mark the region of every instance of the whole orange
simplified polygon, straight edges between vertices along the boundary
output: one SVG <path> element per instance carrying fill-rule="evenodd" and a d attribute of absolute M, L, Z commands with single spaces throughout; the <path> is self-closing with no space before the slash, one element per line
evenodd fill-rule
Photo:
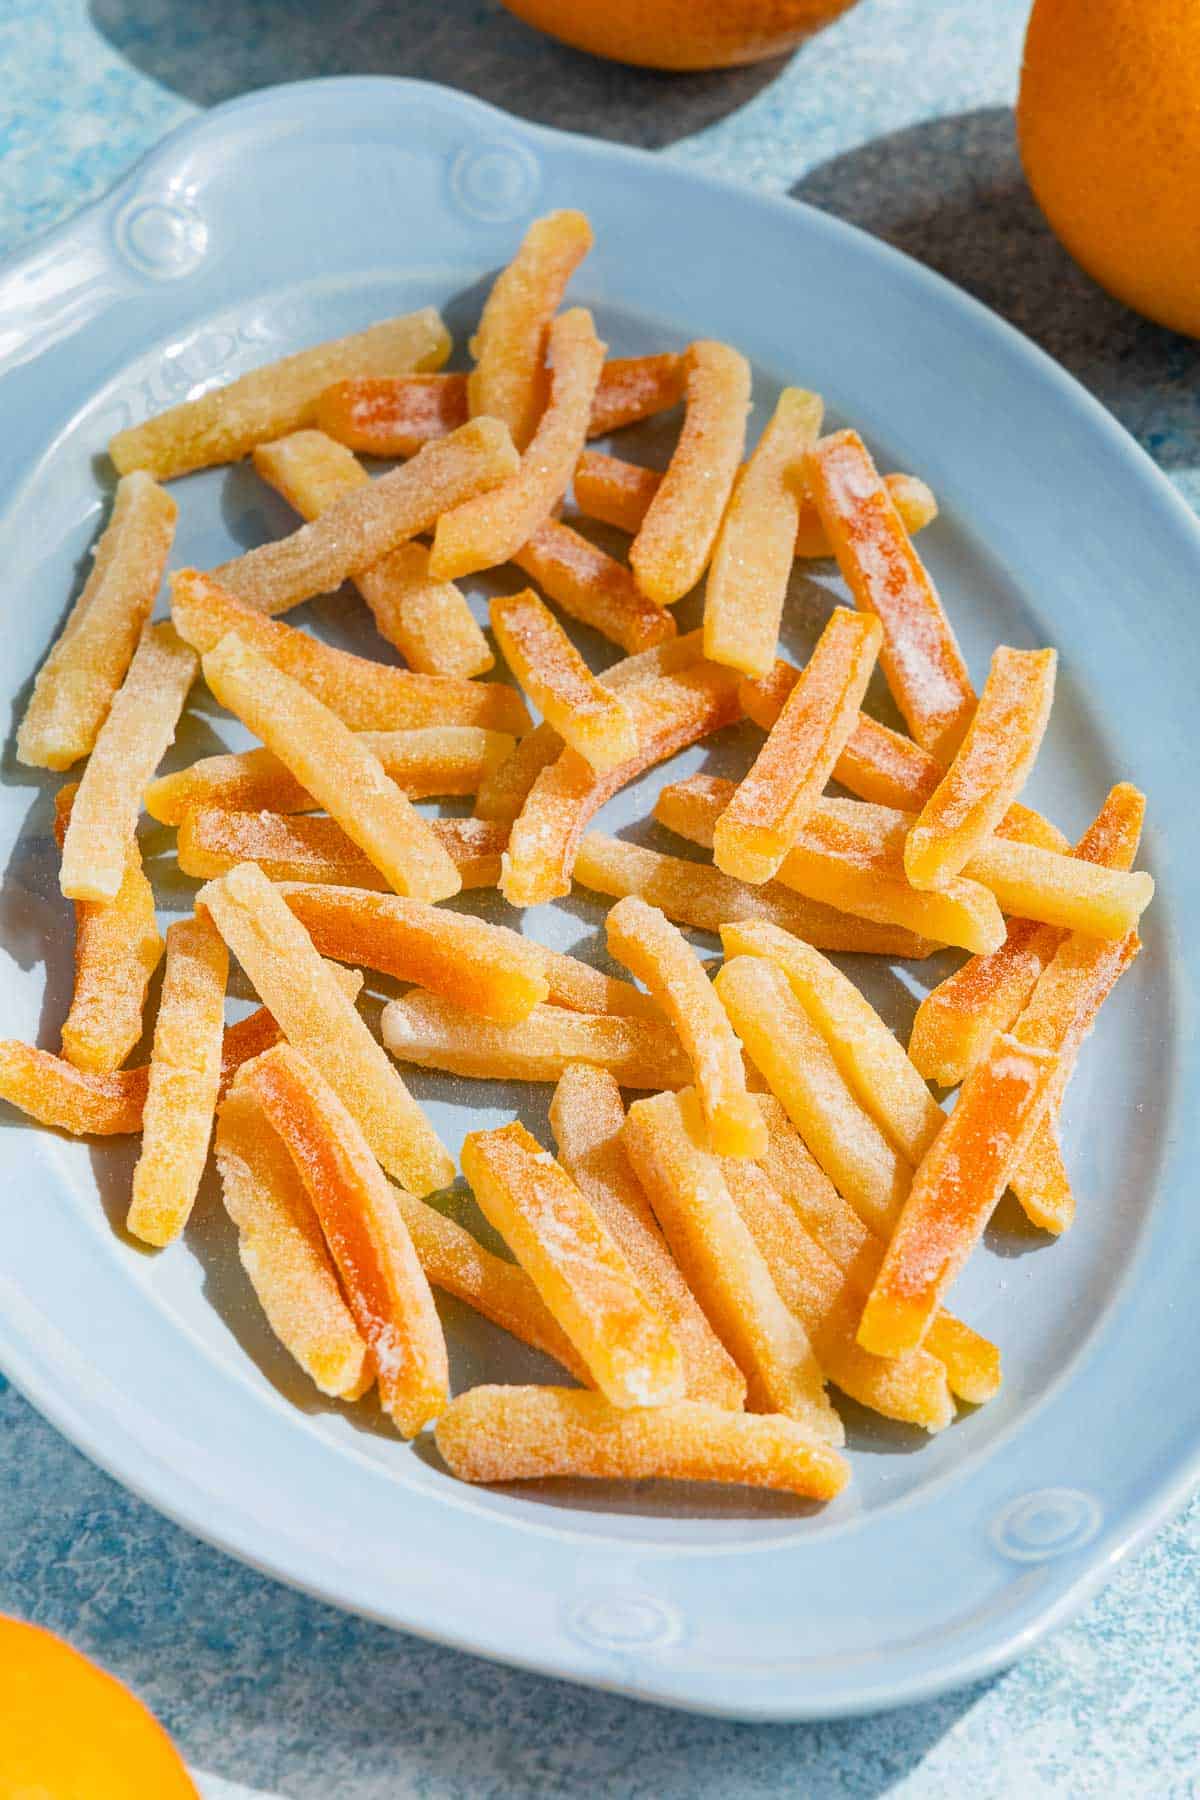
<path fill-rule="evenodd" d="M 1026 38 L 1017 117 L 1021 157 L 1033 192 L 1054 231 L 1083 268 L 1119 299 L 1158 322 L 1200 337 L 1200 4 L 1195 0 L 1035 0 Z"/>
<path fill-rule="evenodd" d="M 0 1615 L 0 1800 L 189 1800 L 198 1800 L 198 1792 L 164 1730 L 123 1685 L 47 1631 Z"/>
<path fill-rule="evenodd" d="M 529 24 L 574 47 L 613 60 L 667 70 L 703 70 L 749 63 L 787 53 L 805 37 L 852 6 L 855 0 L 503 0 L 510 11 Z"/>

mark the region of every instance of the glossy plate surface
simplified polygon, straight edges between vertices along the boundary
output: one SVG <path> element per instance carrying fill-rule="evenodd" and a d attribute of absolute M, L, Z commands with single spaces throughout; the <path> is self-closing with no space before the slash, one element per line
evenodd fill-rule
<path fill-rule="evenodd" d="M 129 1487 L 219 1546 L 339 1604 L 488 1656 L 672 1704 L 752 1719 L 822 1717 L 914 1700 L 1001 1666 L 1072 1609 L 1186 1492 L 1200 1453 L 1200 1396 L 1183 1348 L 1200 1276 L 1192 1190 L 1199 1097 L 1190 1009 L 1197 953 L 1184 934 L 1198 907 L 1193 754 L 1200 530 L 1163 477 L 1095 402 L 1021 337 L 936 277 L 865 236 L 801 205 L 743 194 L 637 153 L 542 131 L 436 87 L 354 78 L 277 89 L 217 110 L 171 137 L 106 200 L 0 272 L 0 560 L 7 596 L 3 668 L 14 724 L 94 538 L 110 476 L 102 446 L 117 427 L 275 356 L 422 303 L 443 307 L 461 356 L 488 280 L 534 214 L 568 204 L 590 212 L 598 245 L 571 287 L 618 354 L 728 337 L 754 359 L 759 422 L 784 381 L 820 389 L 835 421 L 854 421 L 887 467 L 915 469 L 935 486 L 944 512 L 921 542 L 979 680 L 995 642 L 1060 646 L 1059 700 L 1030 796 L 1074 835 L 1118 777 L 1137 780 L 1152 800 L 1145 855 L 1160 884 L 1141 959 L 1105 1012 L 1068 1097 L 1065 1149 L 1081 1201 L 1077 1227 L 1055 1247 L 1029 1234 L 1006 1206 L 955 1292 L 955 1308 L 1004 1348 L 1004 1393 L 933 1441 L 847 1408 L 854 1483 L 829 1509 L 703 1488 L 557 1486 L 489 1493 L 455 1484 L 430 1448 L 402 1446 L 371 1413 L 325 1404 L 299 1377 L 263 1327 L 215 1193 L 206 1190 L 186 1242 L 161 1257 L 141 1253 L 120 1235 L 133 1148 L 66 1143 L 7 1114 L 0 1125 L 6 1247 L 0 1263 L 0 1364 L 50 1419 Z M 58 895 L 49 798 L 55 785 L 14 763 L 10 735 L 0 799 L 3 1031 L 53 1045 L 70 990 L 70 914 Z M 176 560 L 209 565 L 291 526 L 287 509 L 244 467 L 185 479 Z M 452 1151 L 471 1127 L 521 1115 L 544 1135 L 548 1091 L 413 1077 Z M 550 1365 L 448 1305 L 454 1383 L 551 1377 Z M 524 917 L 524 930 L 599 958 L 601 902 L 582 892 Z M 856 971 L 898 1029 L 949 963 Z M 791 595 L 786 643 L 798 657 L 840 589 L 830 565 L 816 565 Z M 363 608 L 345 593 L 306 610 L 321 634 L 381 655 Z M 660 773 L 611 802 L 599 824 L 680 851 L 645 821 Z M 167 766 L 239 740 L 228 721 L 201 705 Z M 670 765 L 738 770 L 751 742 L 735 731 Z M 189 908 L 191 885 L 171 876 L 170 833 L 147 833 L 144 849 L 177 910 Z M 665 441 L 649 430 L 633 453 L 661 456 Z"/>

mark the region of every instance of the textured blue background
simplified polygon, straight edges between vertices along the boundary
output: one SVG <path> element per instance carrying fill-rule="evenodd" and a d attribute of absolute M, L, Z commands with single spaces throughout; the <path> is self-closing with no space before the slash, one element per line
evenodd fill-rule
<path fill-rule="evenodd" d="M 1077 1621 L 1007 1675 L 927 1706 L 832 1726 L 744 1727 L 674 1715 L 503 1670 L 351 1620 L 253 1575 L 167 1524 L 70 1450 L 0 1379 L 0 1607 L 52 1626 L 130 1681 L 178 1737 L 210 1800 L 277 1794 L 291 1800 L 456 1800 L 588 1794 L 650 1799 L 896 1796 L 1200 1795 L 1200 1502 L 1160 1535 Z M 651 146 L 679 160 L 803 198 L 868 227 L 960 282 L 1044 345 L 1106 403 L 1200 509 L 1200 350 L 1127 314 L 1076 271 L 1041 223 L 1019 176 L 1010 117 L 1027 0 L 868 0 L 783 66 L 678 80 L 608 67 L 539 40 L 486 0 L 221 0 L 217 8 L 175 0 L 0 0 L 0 254 L 12 251 L 101 192 L 167 129 L 201 106 L 274 81 L 335 72 L 410 73 L 468 88 L 531 118 Z"/>

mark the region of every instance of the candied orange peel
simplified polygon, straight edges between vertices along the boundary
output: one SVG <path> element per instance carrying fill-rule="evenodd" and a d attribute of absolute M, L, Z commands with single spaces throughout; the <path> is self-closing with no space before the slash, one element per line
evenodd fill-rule
<path fill-rule="evenodd" d="M 511 559 L 561 610 L 605 636 L 632 655 L 676 636 L 675 617 L 644 597 L 627 568 L 569 526 L 548 517 Z"/>
<path fill-rule="evenodd" d="M 550 727 L 598 773 L 604 773 L 633 758 L 639 745 L 632 715 L 618 694 L 598 681 L 548 609 L 530 588 L 517 594 L 491 600 L 490 613 L 493 632 L 511 671 Z"/>

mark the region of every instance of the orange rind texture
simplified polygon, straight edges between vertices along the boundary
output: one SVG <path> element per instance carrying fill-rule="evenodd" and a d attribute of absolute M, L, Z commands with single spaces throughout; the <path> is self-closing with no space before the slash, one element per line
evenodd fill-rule
<path fill-rule="evenodd" d="M 453 1181 L 454 1165 L 427 1119 L 284 899 L 254 864 L 241 864 L 223 877 L 209 882 L 197 895 L 197 908 L 207 910 L 259 995 L 292 1045 L 309 1059 L 355 1117 L 384 1169 L 420 1197 Z"/>
<path fill-rule="evenodd" d="M 842 430 L 819 441 L 806 458 L 807 482 L 841 571 L 859 608 L 878 615 L 885 635 L 879 658 L 895 701 L 917 743 L 940 761 L 949 762 L 965 732 L 975 707 L 975 696 L 961 651 L 932 582 L 914 548 L 894 502 L 857 433 Z"/>
<path fill-rule="evenodd" d="M 567 525 L 551 517 L 543 522 L 511 560 L 562 610 L 634 655 L 675 636 L 677 628 L 672 614 L 656 606 L 641 594 L 629 570 Z"/>
<path fill-rule="evenodd" d="M 117 434 L 109 443 L 109 454 L 120 475 L 139 468 L 162 480 L 215 464 L 237 461 L 260 443 L 311 424 L 320 393 L 335 380 L 358 376 L 391 376 L 438 368 L 449 356 L 451 341 L 435 308 L 426 309 L 377 323 L 364 331 L 305 350 L 262 367 Z"/>
<path fill-rule="evenodd" d="M 682 1357 L 686 1398 L 737 1410 L 744 1405 L 747 1385 L 738 1367 L 712 1329 L 667 1246 L 621 1142 L 625 1113 L 617 1082 L 609 1072 L 585 1063 L 568 1064 L 555 1088 L 549 1114 L 559 1158 L 627 1260 L 645 1297 L 671 1328 Z"/>
<path fill-rule="evenodd" d="M 1035 845 L 992 837 L 967 864 L 967 875 L 990 888 L 1005 913 L 1093 936 L 1120 939 L 1133 929 L 1154 894 L 1154 880 L 1147 872 L 1112 869 Z"/>
<path fill-rule="evenodd" d="M 693 588 L 707 566 L 742 457 L 750 401 L 751 371 L 744 357 L 727 345 L 701 340 L 690 347 L 685 358 L 685 418 L 673 455 L 629 550 L 629 560 L 640 590 L 660 607 L 675 603 Z"/>
<path fill-rule="evenodd" d="M 178 510 L 176 502 L 147 475 L 137 471 L 119 480 L 109 523 L 95 546 L 93 566 L 61 632 L 39 671 L 17 733 L 16 756 L 22 764 L 62 771 L 92 751 L 153 609 L 172 542 Z"/>
<path fill-rule="evenodd" d="M 591 407 L 605 352 L 587 309 L 575 308 L 556 317 L 550 329 L 551 368 L 549 399 L 517 468 L 500 484 L 439 512 L 429 564 L 430 574 L 451 580 L 507 561 L 534 533 L 564 495 L 585 440 Z M 477 427 L 492 421 L 475 419 Z"/>
<path fill-rule="evenodd" d="M 684 357 L 678 353 L 666 352 L 633 357 L 608 359 L 603 366 L 593 403 L 588 429 L 588 437 L 599 437 L 669 409 L 682 401 L 684 390 Z"/>
<path fill-rule="evenodd" d="M 282 612 L 318 594 L 335 590 L 343 580 L 373 566 L 402 543 L 433 527 L 442 514 L 509 480 L 520 463 L 506 428 L 496 419 L 474 419 L 449 437 L 427 444 L 411 461 L 366 484 L 355 486 L 313 520 L 286 537 L 263 544 L 211 572 L 219 585 L 254 609 L 268 614 Z"/>
<path fill-rule="evenodd" d="M 598 773 L 604 773 L 633 758 L 638 748 L 633 716 L 618 694 L 600 683 L 542 601 L 530 588 L 516 594 L 491 600 L 490 617 L 494 635 L 512 673 L 549 726 Z"/>
<path fill-rule="evenodd" d="M 178 829 L 177 858 L 181 871 L 204 881 L 225 874 L 240 863 L 256 863 L 272 882 L 305 882 L 387 890 L 385 878 L 332 818 L 316 815 L 283 815 L 269 812 L 229 811 L 216 807 L 200 807 L 187 812 Z M 495 886 L 499 878 L 501 854 L 508 838 L 507 828 L 470 818 L 428 820 L 429 828 L 455 864 L 462 890 Z"/>
<path fill-rule="evenodd" d="M 220 1084 L 224 1025 L 224 1004 L 229 962 L 225 943 L 207 916 L 177 921 L 168 928 L 162 993 L 156 1022 L 143 1115 L 141 1152 L 133 1175 L 131 1199 L 126 1222 L 129 1233 L 160 1248 L 178 1238 L 190 1216 L 207 1160 Z"/>
<path fill-rule="evenodd" d="M 626 1258 L 570 1176 L 520 1123 L 469 1134 L 462 1149 L 462 1169 L 486 1218 L 507 1242 L 549 1309 L 586 1363 L 597 1389 L 617 1407 L 653 1406 L 684 1398 L 684 1370 L 680 1350 L 668 1323 L 648 1303 Z"/>
<path fill-rule="evenodd" d="M 403 1436 L 412 1437 L 441 1413 L 449 1398 L 448 1362 L 444 1336 L 429 1287 L 393 1193 L 357 1121 L 312 1064 L 289 1045 L 280 1045 L 245 1066 L 234 1089 L 251 1093 L 291 1156 L 317 1215 L 344 1288 L 347 1304 L 374 1360 L 380 1402 Z"/>
<path fill-rule="evenodd" d="M 673 1027 L 689 1061 L 711 1148 L 719 1155 L 734 1158 L 760 1156 L 765 1146 L 765 1131 L 758 1109 L 746 1088 L 741 1048 L 699 957 L 663 911 L 631 895 L 619 901 L 609 912 L 605 928 L 609 952 L 649 989 Z"/>
<path fill-rule="evenodd" d="M 204 676 L 213 694 L 253 732 L 359 847 L 397 893 L 431 901 L 446 898 L 460 890 L 461 882 L 451 858 L 361 736 L 356 735 L 320 700 L 232 633 L 203 657 Z"/>
<path fill-rule="evenodd" d="M 669 1479 L 730 1483 L 785 1492 L 816 1500 L 831 1500 L 849 1481 L 849 1467 L 837 1450 L 790 1418 L 733 1412 L 691 1400 L 660 1407 L 630 1410 L 615 1408 L 599 1395 L 552 1387 L 479 1386 L 453 1400 L 437 1424 L 436 1439 L 441 1454 L 454 1475 L 471 1482 L 503 1482 L 565 1476 L 604 1479 Z"/>
<path fill-rule="evenodd" d="M 322 391 L 315 405 L 316 428 L 354 452 L 385 458 L 410 458 L 426 443 L 450 434 L 468 421 L 467 376 L 459 373 L 434 373 L 385 378 L 357 377 L 335 382 Z"/>
<path fill-rule="evenodd" d="M 146 1064 L 104 1075 L 82 1071 L 60 1057 L 17 1040 L 0 1040 L 0 1098 L 39 1122 L 72 1135 L 123 1135 L 140 1131 L 148 1076 Z"/>
<path fill-rule="evenodd" d="M 705 1146 L 705 1127 L 693 1090 L 681 1095 L 664 1093 L 632 1104 L 621 1135 L 624 1146 L 679 1267 L 713 1327 L 747 1379 L 749 1408 L 756 1412 L 785 1413 L 818 1437 L 835 1445 L 844 1442 L 844 1428 L 825 1391 L 824 1378 L 801 1323 L 781 1300 L 761 1253 L 732 1200 L 719 1160 Z"/>
<path fill-rule="evenodd" d="M 146 626 L 122 686 L 115 697 L 78 786 L 62 848 L 60 886 L 64 896 L 83 901 L 110 902 L 116 899 L 125 878 L 129 843 L 136 830 L 143 794 L 172 740 L 198 667 L 198 658 L 170 625 Z"/>
<path fill-rule="evenodd" d="M 753 677 L 766 675 L 774 660 L 785 596 L 794 558 L 800 498 L 804 495 L 804 455 L 819 435 L 824 409 L 820 397 L 797 388 L 784 389 L 751 457 L 738 474 L 713 551 L 704 600 L 704 654 Z"/>
<path fill-rule="evenodd" d="M 883 639 L 879 620 L 838 607 L 832 615 L 755 760 L 716 821 L 713 834 L 714 861 L 726 873 L 753 883 L 773 878 L 821 796 L 844 745 L 856 726 L 861 702 Z"/>

